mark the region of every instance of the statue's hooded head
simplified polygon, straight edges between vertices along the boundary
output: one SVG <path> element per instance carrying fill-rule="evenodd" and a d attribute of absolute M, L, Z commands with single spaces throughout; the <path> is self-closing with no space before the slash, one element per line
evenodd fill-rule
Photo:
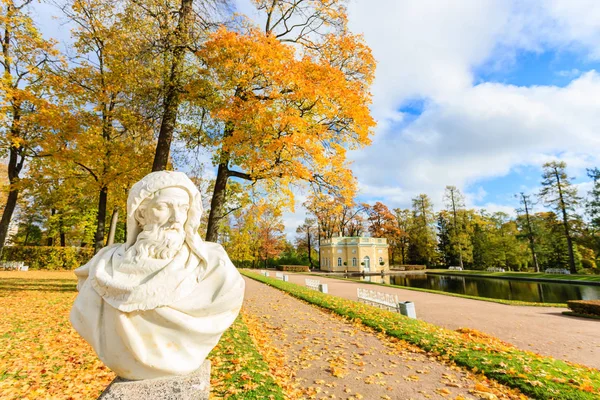
<path fill-rule="evenodd" d="M 192 181 L 183 172 L 167 171 L 152 172 L 146 176 L 134 185 L 130 190 L 127 205 L 127 235 L 126 248 L 128 249 L 135 244 L 139 234 L 142 232 L 143 228 L 140 224 L 139 219 L 140 206 L 145 207 L 151 199 L 158 194 L 161 190 L 169 188 L 178 188 L 186 192 L 189 197 L 187 216 L 183 228 L 185 235 L 185 240 L 191 251 L 204 260 L 206 259 L 203 253 L 202 246 L 202 240 L 198 234 L 198 230 L 203 210 L 202 206 L 200 193 Z"/>

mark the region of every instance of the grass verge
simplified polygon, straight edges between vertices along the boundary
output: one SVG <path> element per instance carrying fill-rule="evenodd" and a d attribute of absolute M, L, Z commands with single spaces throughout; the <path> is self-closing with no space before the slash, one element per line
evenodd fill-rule
<path fill-rule="evenodd" d="M 520 350 L 509 344 L 474 330 L 464 329 L 457 331 L 448 330 L 422 321 L 410 319 L 398 314 L 353 301 L 317 292 L 301 286 L 281 281 L 246 271 L 240 271 L 246 276 L 284 291 L 296 297 L 353 320 L 358 320 L 367 326 L 413 344 L 442 359 L 452 361 L 459 365 L 484 375 L 510 387 L 517 388 L 527 395 L 537 399 L 553 399 L 578 400 L 597 399 L 600 395 L 600 371 L 590 368 Z"/>
<path fill-rule="evenodd" d="M 600 282 L 600 275 L 585 275 L 575 274 L 571 275 L 561 274 L 532 273 L 524 272 L 493 272 L 474 270 L 466 270 L 460 271 L 440 269 L 441 270 L 427 270 L 427 273 L 455 275 L 466 275 L 487 277 L 496 278 L 514 278 L 532 280 L 543 280 L 571 281 L 574 283 L 581 282 L 579 283 L 592 282 Z"/>
<path fill-rule="evenodd" d="M 308 275 L 356 282 L 363 284 L 369 284 L 387 287 L 399 288 L 399 289 L 416 291 L 449 296 L 490 302 L 508 305 L 519 306 L 550 307 L 563 308 L 567 308 L 567 303 L 550 303 L 528 302 L 512 300 L 497 299 L 454 293 L 428 289 L 397 285 L 366 281 L 358 281 L 354 279 L 346 278 L 335 276 L 329 276 L 321 274 L 309 273 L 303 273 L 303 275 Z"/>
<path fill-rule="evenodd" d="M 209 355 L 212 364 L 211 381 L 211 399 L 225 398 L 230 399 L 281 399 L 285 398 L 281 387 L 276 384 L 275 380 L 271 375 L 268 365 L 258 351 L 241 316 L 238 317 L 235 322 L 223 335 L 218 344 Z"/>

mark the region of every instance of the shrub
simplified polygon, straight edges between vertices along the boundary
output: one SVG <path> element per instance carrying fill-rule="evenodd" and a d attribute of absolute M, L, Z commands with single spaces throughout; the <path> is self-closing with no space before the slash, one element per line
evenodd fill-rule
<path fill-rule="evenodd" d="M 275 267 L 279 265 L 303 265 L 308 266 L 309 262 L 307 257 L 301 257 L 297 255 L 291 255 L 287 254 L 275 259 L 269 259 L 268 262 L 269 266 Z"/>
<path fill-rule="evenodd" d="M 582 262 L 582 267 L 586 269 L 593 269 L 597 268 L 596 264 L 594 260 L 587 259 L 583 259 Z"/>
<path fill-rule="evenodd" d="M 278 265 L 276 269 L 280 271 L 295 272 L 310 272 L 309 268 L 308 266 L 300 265 Z"/>
<path fill-rule="evenodd" d="M 256 263 L 252 261 L 248 260 L 232 260 L 232 263 L 238 268 L 245 268 L 249 269 L 256 268 L 264 268 L 264 267 L 263 263 Z"/>
<path fill-rule="evenodd" d="M 600 300 L 569 300 L 567 303 L 568 307 L 574 312 L 580 314 L 584 314 L 591 315 L 600 316 Z"/>
<path fill-rule="evenodd" d="M 77 268 L 90 260 L 94 253 L 94 248 L 66 247 L 40 246 L 11 246 L 4 248 L 2 255 L 2 261 L 22 261 L 28 266 L 30 270 L 71 270 Z"/>
<path fill-rule="evenodd" d="M 423 270 L 427 269 L 426 268 L 426 265 L 395 265 L 392 269 L 404 271 Z"/>

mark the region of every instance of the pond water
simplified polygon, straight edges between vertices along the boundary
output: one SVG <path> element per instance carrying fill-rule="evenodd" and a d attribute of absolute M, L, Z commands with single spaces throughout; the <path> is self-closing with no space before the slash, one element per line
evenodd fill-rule
<path fill-rule="evenodd" d="M 351 279 L 403 286 L 437 290 L 441 291 L 490 298 L 534 302 L 557 303 L 564 303 L 568 300 L 585 300 L 600 299 L 600 286 L 595 286 L 576 284 L 552 283 L 510 280 L 506 279 L 448 275 L 412 275 L 392 275 L 357 277 L 347 277 Z"/>

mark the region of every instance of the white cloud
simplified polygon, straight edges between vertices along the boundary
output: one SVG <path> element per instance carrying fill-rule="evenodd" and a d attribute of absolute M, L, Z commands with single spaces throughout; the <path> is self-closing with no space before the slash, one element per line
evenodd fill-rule
<path fill-rule="evenodd" d="M 401 131 L 382 135 L 373 146 L 356 154 L 355 170 L 364 187 L 402 188 L 402 192 L 411 195 L 424 192 L 430 194 L 435 202 L 445 185 L 455 185 L 461 188 L 485 178 L 491 178 L 506 175 L 513 166 L 538 166 L 552 159 L 566 160 L 572 171 L 585 172 L 585 168 L 599 163 L 600 145 L 600 98 L 596 95 L 600 90 L 600 75 L 590 71 L 564 88 L 538 86 L 529 88 L 487 83 L 468 88 L 450 100 L 441 101 L 425 111 L 415 122 Z"/>
<path fill-rule="evenodd" d="M 519 166 L 540 166 L 543 162 L 558 158 L 569 163 L 569 172 L 581 177 L 587 167 L 600 164 L 600 75 L 594 71 L 567 71 L 574 79 L 567 87 L 541 86 L 522 87 L 495 83 L 475 83 L 473 70 L 482 65 L 505 68 L 515 62 L 515 55 L 520 51 L 570 50 L 590 59 L 600 59 L 600 1 L 566 1 L 538 2 L 465 0 L 453 2 L 380 0 L 375 10 L 372 2 L 357 0 L 350 4 L 350 23 L 354 31 L 363 33 L 378 62 L 372 111 L 379 123 L 372 147 L 352 154 L 354 169 L 364 195 L 376 198 L 384 194 L 388 207 L 408 206 L 412 196 L 425 192 L 440 207 L 444 186 L 453 184 L 463 190 L 484 180 L 504 176 Z M 412 122 L 406 123 L 399 107 L 414 97 L 425 100 L 423 113 Z M 469 201 L 479 203 L 484 200 L 485 194 L 467 193 Z M 499 210 L 504 206 L 489 204 Z"/>

